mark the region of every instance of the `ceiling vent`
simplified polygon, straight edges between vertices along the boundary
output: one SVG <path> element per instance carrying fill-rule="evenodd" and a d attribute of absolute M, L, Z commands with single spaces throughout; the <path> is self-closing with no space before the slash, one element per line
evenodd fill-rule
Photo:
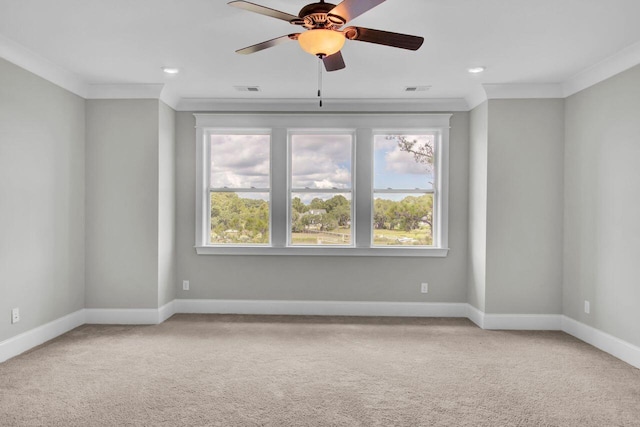
<path fill-rule="evenodd" d="M 260 90 L 259 86 L 234 86 L 234 87 L 237 91 L 246 92 L 260 92 Z"/>
<path fill-rule="evenodd" d="M 405 87 L 404 91 L 407 92 L 422 92 L 427 91 L 432 87 L 430 86 L 407 86 L 409 87 Z"/>

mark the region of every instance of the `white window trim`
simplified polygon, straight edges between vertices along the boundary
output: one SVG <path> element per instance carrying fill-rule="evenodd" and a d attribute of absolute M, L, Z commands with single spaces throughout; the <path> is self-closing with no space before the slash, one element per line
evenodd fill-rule
<path fill-rule="evenodd" d="M 447 213 L 446 207 L 442 207 L 440 202 L 441 198 L 441 193 L 445 191 L 440 183 L 444 184 L 444 180 L 448 181 L 448 171 L 444 175 L 442 169 L 443 165 L 448 165 L 448 161 L 445 163 L 440 162 L 445 151 L 448 160 L 448 136 L 447 137 L 447 143 L 442 142 L 444 139 L 442 129 L 411 129 L 403 128 L 401 129 L 373 129 L 373 135 L 412 135 L 435 134 L 434 151 L 435 155 L 434 162 L 434 172 L 435 170 L 433 189 L 410 190 L 394 189 L 388 192 L 393 193 L 412 194 L 410 193 L 423 194 L 433 194 L 434 198 L 433 203 L 434 207 L 433 218 L 432 220 L 436 229 L 434 236 L 435 240 L 433 246 L 428 249 L 448 248 L 448 243 L 447 233 L 448 229 L 447 224 L 442 224 L 441 217 L 444 221 L 448 216 L 440 216 Z M 372 232 L 370 238 L 370 243 L 371 247 L 379 248 L 385 246 L 373 246 L 374 237 Z M 375 190 L 372 184 L 370 197 L 373 203 Z M 373 172 L 375 169 L 374 160 L 372 156 L 370 168 Z M 371 212 L 371 221 L 373 222 L 374 211 L 372 207 Z M 387 192 L 383 189 L 378 189 L 377 193 L 383 193 Z"/>
<path fill-rule="evenodd" d="M 266 193 L 268 189 L 269 199 L 269 210 L 271 213 L 272 205 L 272 188 L 273 182 L 271 176 L 271 169 L 273 138 L 271 133 L 271 129 L 261 129 L 251 128 L 243 129 L 237 128 L 231 129 L 217 128 L 204 129 L 202 142 L 203 144 L 202 153 L 204 157 L 204 172 L 209 170 L 206 163 L 211 157 L 209 139 L 211 135 L 269 135 L 269 165 L 270 169 L 269 180 L 269 188 L 258 188 L 254 189 L 248 188 L 215 188 L 221 192 L 249 192 Z M 200 197 L 208 201 L 204 207 L 203 218 L 210 218 L 211 214 L 211 208 L 210 197 L 212 189 L 210 174 L 204 174 L 203 179 L 203 192 Z M 209 242 L 208 223 L 202 231 L 202 245 L 209 247 L 220 247 L 224 248 L 231 247 L 246 247 L 240 244 L 213 245 Z M 271 233 L 272 221 L 272 215 L 270 215 L 269 222 L 269 242 L 262 244 L 255 244 L 251 246 L 266 248 L 272 246 L 272 237 Z"/>
<path fill-rule="evenodd" d="M 287 247 L 298 248 L 317 248 L 320 246 L 314 245 L 293 245 L 291 242 L 291 234 L 292 214 L 291 210 L 292 206 L 292 201 L 291 196 L 294 190 L 291 180 L 292 174 L 292 136 L 297 135 L 313 134 L 326 135 L 351 135 L 351 187 L 347 189 L 330 190 L 336 193 L 351 193 L 351 245 L 323 245 L 322 248 L 355 248 L 355 235 L 356 225 L 354 213 L 355 213 L 355 191 L 356 182 L 355 177 L 356 133 L 354 129 L 320 128 L 308 129 L 310 128 L 289 128 L 287 136 Z M 322 189 L 309 189 L 304 192 L 317 193 L 329 192 Z"/>
<path fill-rule="evenodd" d="M 213 114 L 195 114 L 196 124 L 196 226 L 195 250 L 200 255 L 280 255 L 421 257 L 445 257 L 448 253 L 449 132 L 451 114 L 391 113 L 359 114 L 348 113 L 334 114 L 282 113 L 276 114 L 217 113 Z M 352 160 L 353 197 L 352 206 L 355 210 L 354 227 L 355 247 L 329 247 L 287 246 L 289 213 L 288 158 L 288 131 L 296 129 L 355 130 L 355 156 Z M 271 129 L 271 227 L 270 232 L 271 246 L 207 246 L 207 217 L 208 207 L 203 196 L 208 179 L 206 175 L 206 133 L 208 129 L 242 131 Z M 434 247 L 387 247 L 371 245 L 373 179 L 373 132 L 379 129 L 396 129 L 405 133 L 431 131 L 440 131 L 440 139 L 435 164 L 440 191 L 436 192 L 434 219 L 437 229 Z"/>

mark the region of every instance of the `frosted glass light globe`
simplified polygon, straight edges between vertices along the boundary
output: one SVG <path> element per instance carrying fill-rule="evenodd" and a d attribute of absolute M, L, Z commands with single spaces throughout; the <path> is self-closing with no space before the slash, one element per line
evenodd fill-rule
<path fill-rule="evenodd" d="M 301 33 L 298 37 L 298 41 L 302 49 L 311 54 L 316 56 L 320 55 L 329 56 L 341 50 L 345 42 L 345 38 L 343 34 L 337 31 L 322 29 L 313 29 Z"/>

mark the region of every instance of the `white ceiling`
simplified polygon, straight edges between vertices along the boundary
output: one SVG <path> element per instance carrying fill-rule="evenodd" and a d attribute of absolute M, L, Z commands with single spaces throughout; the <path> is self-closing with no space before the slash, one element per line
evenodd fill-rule
<path fill-rule="evenodd" d="M 237 55 L 234 50 L 299 30 L 285 22 L 228 6 L 224 0 L 0 0 L 0 35 L 75 75 L 88 84 L 163 84 L 173 98 L 262 98 L 266 99 L 303 98 L 314 99 L 317 82 L 317 60 L 303 51 L 293 42 L 250 55 Z M 423 36 L 426 43 L 416 52 L 348 40 L 343 50 L 347 69 L 325 74 L 324 91 L 326 98 L 365 99 L 467 98 L 485 83 L 515 84 L 522 83 L 561 83 L 623 50 L 640 43 L 640 0 L 389 0 L 352 21 L 353 25 Z M 294 14 L 308 2 L 304 0 L 252 0 L 262 5 Z M 404 86 L 431 85 L 429 92 L 405 93 Z M 161 66 L 179 67 L 182 71 L 177 77 L 165 77 Z M 238 92 L 233 86 L 256 85 L 262 89 L 259 93 Z M 465 70 L 478 64 L 488 67 L 482 75 L 472 76 Z"/>

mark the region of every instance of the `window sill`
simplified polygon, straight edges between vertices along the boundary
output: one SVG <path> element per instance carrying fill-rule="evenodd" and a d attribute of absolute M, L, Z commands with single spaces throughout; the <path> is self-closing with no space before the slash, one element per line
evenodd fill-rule
<path fill-rule="evenodd" d="M 422 248 L 400 247 L 388 248 L 384 247 L 362 248 L 346 247 L 344 248 L 338 247 L 247 247 L 195 246 L 197 255 L 229 255 L 274 256 L 356 256 L 375 257 L 379 256 L 386 257 L 446 257 L 449 250 L 448 248 Z"/>

